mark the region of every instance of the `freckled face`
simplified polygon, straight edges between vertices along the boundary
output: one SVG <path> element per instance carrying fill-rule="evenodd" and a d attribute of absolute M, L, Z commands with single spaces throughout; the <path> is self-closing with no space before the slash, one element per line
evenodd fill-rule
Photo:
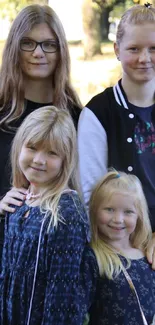
<path fill-rule="evenodd" d="M 58 59 L 59 56 L 58 51 L 54 53 L 45 53 L 39 45 L 38 45 L 34 51 L 30 52 L 28 52 L 20 50 L 20 62 L 21 68 L 26 79 L 26 80 L 30 79 L 39 80 L 47 79 L 51 80 L 51 76 L 53 75 L 57 65 Z M 56 41 L 56 38 L 54 34 L 45 22 L 40 24 L 37 24 L 33 27 L 31 31 L 24 35 L 24 37 L 26 37 L 38 42 L 41 42 L 47 40 L 51 40 Z"/>
<path fill-rule="evenodd" d="M 108 243 L 112 245 L 115 241 L 124 242 L 129 243 L 129 238 L 130 236 L 134 231 L 136 227 L 138 215 L 134 205 L 133 198 L 129 196 L 120 194 L 113 194 L 110 200 L 109 200 L 103 204 L 100 205 L 98 210 L 97 213 L 97 223 L 99 231 L 104 235 L 104 237 Z"/>
<path fill-rule="evenodd" d="M 116 55 L 119 56 L 122 65 L 123 71 L 123 78 L 132 81 L 139 83 L 139 82 L 144 83 L 153 80 L 155 77 L 155 31 L 154 24 L 149 24 L 145 23 L 140 25 L 126 25 L 124 35 L 119 45 L 115 44 L 114 47 Z"/>

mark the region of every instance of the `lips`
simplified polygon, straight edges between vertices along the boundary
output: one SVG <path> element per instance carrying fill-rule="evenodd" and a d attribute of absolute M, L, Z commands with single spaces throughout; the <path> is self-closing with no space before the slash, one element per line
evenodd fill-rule
<path fill-rule="evenodd" d="M 141 70 L 146 70 L 154 68 L 152 67 L 137 67 L 139 68 L 135 68 Z"/>
<path fill-rule="evenodd" d="M 47 63 L 38 63 L 40 62 L 33 63 L 29 62 L 29 64 L 35 65 L 38 66 L 43 65 L 47 65 Z"/>
<path fill-rule="evenodd" d="M 43 171 L 44 173 L 45 170 L 37 167 L 31 166 L 29 167 L 32 168 L 34 170 L 39 171 Z"/>
<path fill-rule="evenodd" d="M 120 227 L 108 226 L 110 228 L 114 230 L 119 231 L 125 229 L 125 227 Z"/>

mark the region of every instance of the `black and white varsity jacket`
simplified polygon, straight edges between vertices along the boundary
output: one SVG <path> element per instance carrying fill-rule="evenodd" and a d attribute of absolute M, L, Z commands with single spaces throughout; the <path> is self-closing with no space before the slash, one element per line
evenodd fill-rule
<path fill-rule="evenodd" d="M 97 182 L 103 177 L 109 167 L 114 167 L 115 169 L 129 173 L 137 174 L 136 171 L 138 167 L 136 164 L 136 146 L 134 140 L 134 131 L 137 121 L 137 117 L 130 107 L 126 96 L 120 85 L 120 81 L 113 87 L 107 88 L 106 90 L 92 98 L 90 101 L 82 111 L 80 116 L 78 128 L 78 139 L 79 159 L 80 175 L 82 188 L 86 205 L 87 205 L 89 200 L 92 189 Z M 152 111 L 152 120 L 155 122 L 155 110 Z"/>

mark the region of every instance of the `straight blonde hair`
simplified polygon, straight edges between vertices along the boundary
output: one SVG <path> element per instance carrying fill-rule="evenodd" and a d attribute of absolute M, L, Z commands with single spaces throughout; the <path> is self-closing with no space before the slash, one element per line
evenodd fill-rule
<path fill-rule="evenodd" d="M 103 234 L 100 233 L 97 224 L 97 216 L 98 210 L 101 204 L 107 204 L 108 200 L 115 194 L 120 194 L 130 196 L 133 200 L 138 216 L 136 227 L 134 231 L 130 236 L 130 240 L 133 247 L 138 249 L 145 250 L 151 237 L 152 232 L 148 214 L 148 208 L 146 200 L 143 191 L 142 186 L 139 180 L 135 175 L 127 174 L 123 172 L 112 171 L 107 173 L 103 179 L 97 184 L 92 193 L 90 201 L 90 217 L 92 234 L 91 245 L 96 255 L 99 267 L 100 274 L 105 276 L 110 279 L 112 279 L 117 276 L 118 276 L 122 269 L 122 264 L 120 259 L 116 251 L 108 244 L 107 244 Z M 126 258 L 127 263 L 127 267 L 129 267 L 130 263 L 129 259 L 122 253 Z"/>
<path fill-rule="evenodd" d="M 125 11 L 125 12 L 122 16 L 120 21 L 118 25 L 116 36 L 116 42 L 119 46 L 121 42 L 126 30 L 127 25 L 143 25 L 148 23 L 150 24 L 154 24 L 155 22 L 155 8 L 151 6 L 148 7 L 144 5 L 136 5 Z"/>
<path fill-rule="evenodd" d="M 28 189 L 29 183 L 19 166 L 19 156 L 23 145 L 42 146 L 52 148 L 53 144 L 56 149 L 58 154 L 62 159 L 63 163 L 60 171 L 56 178 L 52 180 L 48 183 L 47 187 L 42 194 L 40 207 L 42 212 L 44 212 L 46 217 L 50 215 L 50 221 L 49 226 L 57 227 L 58 223 L 61 219 L 59 212 L 58 204 L 63 191 L 67 188 L 73 189 L 79 191 L 79 187 L 77 173 L 77 156 L 76 133 L 74 125 L 69 113 L 65 110 L 61 110 L 53 106 L 45 106 L 47 107 L 42 107 L 36 110 L 27 116 L 19 128 L 14 138 L 11 151 L 12 175 L 12 185 L 18 188 L 23 187 Z"/>

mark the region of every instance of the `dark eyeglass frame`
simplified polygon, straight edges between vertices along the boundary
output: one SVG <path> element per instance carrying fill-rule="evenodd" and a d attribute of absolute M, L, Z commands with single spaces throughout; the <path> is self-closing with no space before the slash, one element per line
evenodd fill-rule
<path fill-rule="evenodd" d="M 54 53 L 58 51 L 59 49 L 59 43 L 56 41 L 49 40 L 45 40 L 41 42 L 38 42 L 32 39 L 28 38 L 24 37 L 26 38 L 22 38 L 20 42 L 20 50 L 23 51 L 28 52 L 34 52 L 38 45 L 40 46 L 43 52 L 48 53 Z M 23 40 L 25 40 L 30 41 L 34 43 L 34 48 L 30 50 L 28 50 L 22 49 L 21 44 Z M 43 48 L 43 43 L 46 43 L 44 42 L 49 42 L 54 43 L 52 44 L 56 46 L 55 50 L 49 51 L 45 51 Z"/>

